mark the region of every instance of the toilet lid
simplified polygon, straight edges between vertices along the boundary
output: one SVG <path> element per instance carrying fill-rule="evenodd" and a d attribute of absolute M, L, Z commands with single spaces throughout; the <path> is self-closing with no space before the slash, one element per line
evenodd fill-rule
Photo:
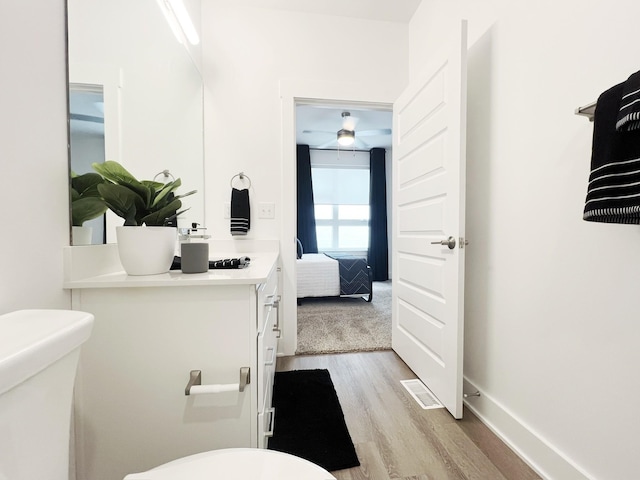
<path fill-rule="evenodd" d="M 210 480 L 214 478 L 221 478 L 228 480 L 337 480 L 331 474 L 322 468 L 304 459 L 287 454 L 271 450 L 245 448 L 216 450 L 193 455 L 164 464 L 146 472 L 127 475 L 124 480 Z"/>

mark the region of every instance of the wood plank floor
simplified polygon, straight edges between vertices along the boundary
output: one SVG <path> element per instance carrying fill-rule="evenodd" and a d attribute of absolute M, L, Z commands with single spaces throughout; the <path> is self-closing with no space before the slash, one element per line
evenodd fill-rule
<path fill-rule="evenodd" d="M 400 380 L 416 378 L 414 374 L 394 352 L 390 351 L 283 357 L 277 359 L 277 371 L 325 368 L 329 370 L 345 415 L 346 422 L 361 463 L 360 467 L 331 472 L 338 480 L 385 479 L 420 480 L 528 480 L 541 479 L 534 472 L 469 411 L 465 410 L 463 420 L 456 420 L 444 409 L 422 410 L 401 384 Z"/>

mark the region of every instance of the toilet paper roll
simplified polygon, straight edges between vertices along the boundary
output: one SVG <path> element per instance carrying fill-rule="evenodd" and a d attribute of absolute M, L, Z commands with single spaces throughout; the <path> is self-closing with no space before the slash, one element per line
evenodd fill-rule
<path fill-rule="evenodd" d="M 190 395 L 207 394 L 212 394 L 226 392 L 239 392 L 239 384 L 214 384 L 210 385 L 195 385 L 191 386 L 190 391 Z"/>
<path fill-rule="evenodd" d="M 181 269 L 183 273 L 200 273 L 207 272 L 209 268 L 209 247 L 208 243 L 197 242 L 199 243 L 181 243 Z"/>

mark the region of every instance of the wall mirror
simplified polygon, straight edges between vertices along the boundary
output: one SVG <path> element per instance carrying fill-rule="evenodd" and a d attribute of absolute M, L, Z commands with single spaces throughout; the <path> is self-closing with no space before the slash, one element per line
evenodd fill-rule
<path fill-rule="evenodd" d="M 194 222 L 202 223 L 204 219 L 203 146 L 203 91 L 201 75 L 184 45 L 179 42 L 163 13 L 163 2 L 156 0 L 68 0 L 68 43 L 70 138 L 70 171 L 78 175 L 92 171 L 91 163 L 115 159 L 138 178 L 164 182 L 174 177 L 182 180 L 181 194 L 194 189 L 199 193 L 183 199 L 183 205 L 190 209 L 179 218 L 179 226 L 187 226 Z M 115 226 L 123 224 L 122 219 L 108 213 L 83 224 L 91 229 L 90 237 L 82 239 L 78 233 L 72 244 L 115 243 Z"/>

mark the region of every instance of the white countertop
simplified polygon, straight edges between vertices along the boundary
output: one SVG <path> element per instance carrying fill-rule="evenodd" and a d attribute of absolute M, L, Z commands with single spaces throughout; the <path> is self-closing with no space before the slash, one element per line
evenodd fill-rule
<path fill-rule="evenodd" d="M 245 254 L 251 259 L 250 265 L 242 269 L 214 269 L 204 273 L 192 274 L 186 274 L 176 269 L 164 274 L 136 276 L 127 275 L 124 271 L 119 271 L 65 281 L 64 288 L 71 289 L 98 288 L 145 287 L 192 286 L 259 284 L 265 282 L 271 272 L 276 266 L 278 258 L 278 252 L 254 252 Z M 236 258 L 246 255 L 235 252 L 227 255 L 219 255 L 215 258 Z"/>

